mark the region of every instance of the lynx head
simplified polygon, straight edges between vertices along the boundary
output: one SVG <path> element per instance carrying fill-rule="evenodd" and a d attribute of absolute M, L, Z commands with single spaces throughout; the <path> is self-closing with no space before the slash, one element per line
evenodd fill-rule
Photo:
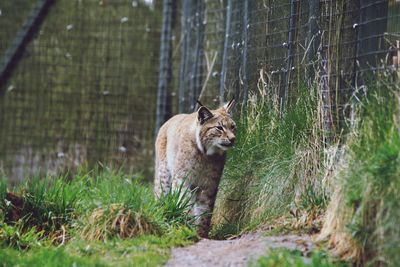
<path fill-rule="evenodd" d="M 227 150 L 234 145 L 235 139 L 236 125 L 231 116 L 231 112 L 234 104 L 234 99 L 216 110 L 211 110 L 199 103 L 200 107 L 197 112 L 196 137 L 196 142 L 199 149 L 202 153 L 206 153 L 207 155 L 222 154 Z"/>

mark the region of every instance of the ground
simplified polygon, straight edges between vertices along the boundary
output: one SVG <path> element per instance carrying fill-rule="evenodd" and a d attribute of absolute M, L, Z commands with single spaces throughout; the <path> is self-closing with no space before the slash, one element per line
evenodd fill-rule
<path fill-rule="evenodd" d="M 202 267 L 215 266 L 246 266 L 252 261 L 265 254 L 270 249 L 285 248 L 291 250 L 296 250 L 301 251 L 303 255 L 307 255 L 312 250 L 313 246 L 310 236 L 306 235 L 265 236 L 260 232 L 243 235 L 242 237 L 231 240 L 217 240 L 203 239 L 199 242 L 190 246 L 181 248 L 173 248 L 171 258 L 166 265 L 167 267 L 190 266 Z"/>

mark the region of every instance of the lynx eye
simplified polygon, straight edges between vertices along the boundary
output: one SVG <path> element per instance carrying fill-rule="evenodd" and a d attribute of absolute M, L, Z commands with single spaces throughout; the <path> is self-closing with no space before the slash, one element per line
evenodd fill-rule
<path fill-rule="evenodd" d="M 223 127 L 219 125 L 220 126 L 216 126 L 216 129 L 220 131 L 223 131 Z"/>

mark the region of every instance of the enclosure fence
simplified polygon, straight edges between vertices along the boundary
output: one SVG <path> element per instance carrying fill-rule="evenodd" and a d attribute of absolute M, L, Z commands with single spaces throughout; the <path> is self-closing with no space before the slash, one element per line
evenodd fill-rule
<path fill-rule="evenodd" d="M 91 167 L 97 164 L 123 166 L 127 169 L 149 173 L 151 168 L 155 114 L 160 42 L 160 30 L 162 23 L 162 5 L 148 1 L 99 0 L 6 0 L 0 2 L 0 51 L 2 67 L 0 105 L 0 168 L 6 177 L 15 182 L 39 174 L 72 173 L 86 164 Z"/>
<path fill-rule="evenodd" d="M 233 96 L 240 104 L 238 110 L 243 111 L 250 96 L 265 93 L 282 112 L 299 98 L 299 90 L 318 89 L 321 105 L 324 142 L 329 143 L 352 122 L 352 102 L 358 90 L 380 70 L 389 68 L 398 73 L 400 29 L 400 1 L 396 0 L 200 0 L 196 1 L 104 0 L 4 0 L 0 4 L 0 169 L 6 177 L 15 182 L 40 173 L 72 173 L 82 166 L 106 165 L 121 166 L 128 171 L 141 171 L 146 176 L 151 177 L 154 137 L 163 122 L 176 113 L 193 112 L 199 99 L 208 106 L 216 107 Z"/>
<path fill-rule="evenodd" d="M 327 143 L 349 125 L 351 116 L 351 102 L 356 88 L 361 87 L 378 70 L 389 67 L 398 68 L 399 61 L 400 1 L 366 0 L 310 0 L 306 1 L 294 0 L 266 0 L 262 1 L 242 0 L 228 0 L 188 1 L 182 0 L 180 38 L 172 49 L 180 50 L 180 55 L 176 54 L 176 63 L 171 65 L 173 78 L 169 91 L 178 97 L 177 103 L 170 99 L 170 105 L 178 107 L 178 112 L 191 112 L 195 110 L 197 100 L 207 103 L 217 105 L 233 97 L 245 105 L 249 96 L 262 90 L 272 98 L 283 112 L 286 106 L 297 100 L 298 92 L 301 88 L 318 87 L 322 103 L 324 132 Z M 159 87 L 159 92 L 166 89 Z"/>

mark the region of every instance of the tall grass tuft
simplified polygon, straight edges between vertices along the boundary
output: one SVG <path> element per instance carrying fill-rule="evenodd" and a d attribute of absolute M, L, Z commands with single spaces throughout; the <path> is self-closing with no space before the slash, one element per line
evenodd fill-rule
<path fill-rule="evenodd" d="M 29 228 L 34 226 L 43 230 L 47 233 L 55 232 L 61 230 L 63 226 L 70 225 L 76 216 L 76 211 L 75 209 L 79 194 L 81 189 L 73 184 L 65 177 L 61 177 L 57 179 L 52 179 L 48 177 L 44 179 L 35 178 L 28 181 L 21 191 L 21 197 L 23 200 L 23 208 L 21 214 L 21 219 L 25 222 L 25 227 Z"/>
<path fill-rule="evenodd" d="M 104 207 L 95 209 L 89 213 L 87 218 L 83 222 L 83 227 L 81 231 L 81 236 L 86 240 L 106 240 L 114 238 L 130 238 L 146 234 L 150 234 L 159 235 L 161 232 L 161 225 L 150 216 L 145 213 L 140 212 L 127 207 L 122 204 L 111 204 Z"/>
<path fill-rule="evenodd" d="M 152 191 L 148 185 L 144 184 L 140 176 L 128 175 L 119 170 L 112 170 L 108 168 L 79 173 L 70 179 L 62 177 L 56 178 L 47 177 L 43 179 L 35 178 L 20 186 L 16 192 L 7 192 L 6 184 L 0 184 L 0 193 L 2 198 L 0 203 L 1 219 L 0 223 L 4 223 L 4 229 L 0 233 L 0 244 L 21 248 L 30 246 L 23 240 L 33 240 L 32 233 L 38 233 L 36 241 L 49 240 L 56 244 L 63 244 L 72 238 L 78 236 L 88 241 L 97 240 L 103 241 L 118 238 L 130 238 L 142 235 L 161 235 L 168 232 L 173 228 L 185 227 L 192 228 L 194 219 L 189 215 L 190 206 L 190 199 L 186 198 L 189 192 L 183 192 L 182 188 L 158 200 L 155 199 Z M 20 241 L 23 245 L 15 244 Z"/>
<path fill-rule="evenodd" d="M 181 225 L 185 225 L 190 227 L 194 227 L 194 223 L 195 219 L 191 214 L 191 210 L 194 204 L 191 200 L 190 188 L 184 187 L 185 182 L 186 182 L 184 178 L 179 187 L 171 189 L 167 194 L 161 196 L 157 204 L 158 207 L 161 211 L 163 217 L 169 222 L 173 224 Z"/>
<path fill-rule="evenodd" d="M 13 192 L 8 192 L 6 186 L 0 183 L 0 210 L 3 215 L 0 219 L 0 266 L 67 266 L 71 265 L 98 266 L 159 266 L 168 259 L 170 247 L 187 245 L 197 240 L 197 235 L 192 223 L 193 219 L 188 212 L 191 206 L 190 201 L 184 196 L 189 194 L 181 188 L 159 200 L 155 199 L 149 184 L 144 183 L 138 175 L 128 175 L 119 170 L 114 170 L 104 167 L 102 169 L 79 173 L 70 179 L 45 177 L 41 180 L 35 179 L 22 185 Z"/>
<path fill-rule="evenodd" d="M 120 170 L 112 170 L 105 168 L 101 172 L 90 174 L 80 178 L 80 183 L 83 184 L 83 189 L 78 205 L 81 215 L 79 222 L 79 231 L 82 237 L 88 240 L 108 240 L 116 237 L 121 238 L 129 238 L 145 234 L 161 234 L 164 223 L 163 219 L 155 208 L 156 203 L 151 190 L 142 184 L 140 176 L 132 176 L 125 174 Z"/>
<path fill-rule="evenodd" d="M 293 205 L 301 209 L 296 203 L 300 202 L 304 191 L 312 188 L 315 193 L 306 195 L 320 197 L 319 188 L 315 187 L 320 170 L 320 145 L 317 94 L 313 88 L 300 88 L 296 100 L 282 113 L 273 100 L 268 97 L 266 91 L 262 91 L 257 95 L 252 96 L 247 104 L 247 111 L 240 117 L 238 125 L 238 141 L 234 150 L 230 152 L 229 157 L 220 188 L 214 220 L 214 224 L 219 224 L 222 232 L 228 228 L 239 230 L 243 226 L 262 224 L 268 218 L 272 218 L 288 213 Z M 225 229 L 220 225 L 227 225 Z"/>
<path fill-rule="evenodd" d="M 361 265 L 368 264 L 372 266 L 397 266 L 400 261 L 400 244 L 400 229 L 398 225 L 400 218 L 400 126 L 399 122 L 400 108 L 400 85 L 392 82 L 390 77 L 383 75 L 368 86 L 364 97 L 357 107 L 358 120 L 352 134 L 347 143 L 346 162 L 339 166 L 336 177 L 338 185 L 328 209 L 327 219 L 324 226 L 322 238 L 330 237 L 330 243 L 334 248 L 336 253 Z"/>

